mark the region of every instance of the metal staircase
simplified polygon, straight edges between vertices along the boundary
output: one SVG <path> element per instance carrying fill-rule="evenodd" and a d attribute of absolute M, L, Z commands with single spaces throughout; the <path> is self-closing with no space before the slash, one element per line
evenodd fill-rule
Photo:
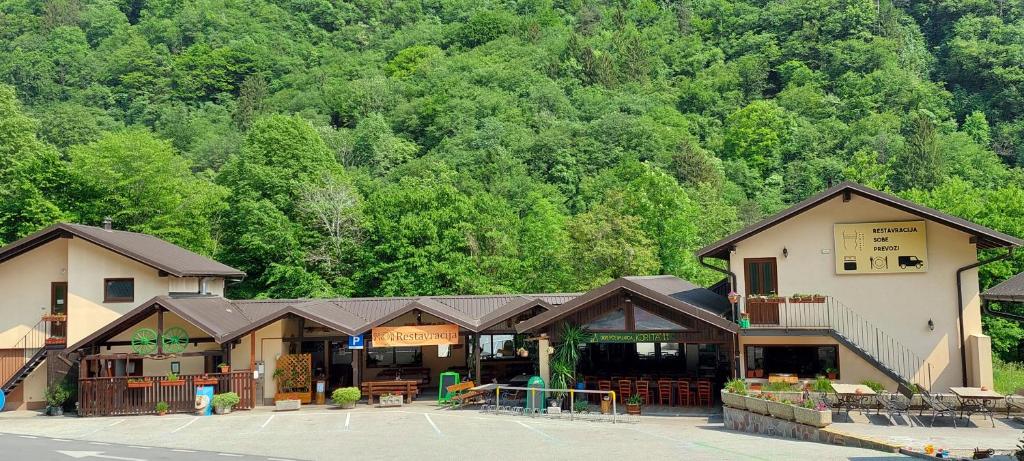
<path fill-rule="evenodd" d="M 764 329 L 784 329 L 790 334 L 798 335 L 802 332 L 816 334 L 823 333 L 829 335 L 895 381 L 908 385 L 913 384 L 931 384 L 929 377 L 922 374 L 925 362 L 911 350 L 894 337 L 864 318 L 854 310 L 832 297 L 826 297 L 823 303 L 798 303 L 787 300 L 778 304 L 778 323 L 751 325 L 751 330 Z"/>
<path fill-rule="evenodd" d="M 31 329 L 14 345 L 12 349 L 21 351 L 21 357 L 7 357 L 6 360 L 0 361 L 0 379 L 4 380 L 0 392 L 8 394 L 24 381 L 46 359 L 48 351 L 65 349 L 66 341 L 61 337 L 52 337 L 51 332 L 51 320 L 44 318 Z"/>

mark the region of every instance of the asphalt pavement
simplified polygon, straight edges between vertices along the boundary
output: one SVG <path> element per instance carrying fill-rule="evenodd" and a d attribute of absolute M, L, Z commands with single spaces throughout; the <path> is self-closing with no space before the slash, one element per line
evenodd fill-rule
<path fill-rule="evenodd" d="M 89 461 L 117 460 L 122 461 L 207 461 L 217 459 L 247 461 L 285 461 L 281 458 L 272 458 L 232 453 L 140 446 L 43 437 L 38 436 L 0 433 L 0 459 L 15 461 L 27 460 L 38 461 L 72 461 L 78 459 Z"/>

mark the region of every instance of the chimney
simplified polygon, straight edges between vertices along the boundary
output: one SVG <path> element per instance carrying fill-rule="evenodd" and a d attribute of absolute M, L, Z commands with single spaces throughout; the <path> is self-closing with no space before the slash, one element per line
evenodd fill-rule
<path fill-rule="evenodd" d="M 103 229 L 107 231 L 112 231 L 112 219 L 108 216 L 103 219 Z"/>

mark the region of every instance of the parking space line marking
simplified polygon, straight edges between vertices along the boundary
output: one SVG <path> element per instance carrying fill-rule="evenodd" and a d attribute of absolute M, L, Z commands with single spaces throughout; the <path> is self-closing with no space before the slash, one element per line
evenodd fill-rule
<path fill-rule="evenodd" d="M 143 446 L 130 445 L 127 447 L 131 448 L 138 449 L 149 449 L 152 447 Z"/>
<path fill-rule="evenodd" d="M 266 427 L 276 415 L 271 414 L 267 419 L 260 427 L 260 429 L 262 429 Z"/>
<path fill-rule="evenodd" d="M 516 423 L 539 434 L 548 439 L 553 440 L 555 438 L 546 433 L 536 428 L 526 424 L 521 421 L 516 421 Z"/>
<path fill-rule="evenodd" d="M 89 442 L 90 445 L 108 446 L 110 445 L 109 443 L 97 442 Z"/>
<path fill-rule="evenodd" d="M 23 438 L 30 439 L 34 439 L 38 438 L 36 436 L 24 435 L 19 435 L 18 437 Z"/>
<path fill-rule="evenodd" d="M 60 439 L 52 438 L 51 441 L 58 442 L 69 442 L 69 440 L 64 439 Z"/>
<path fill-rule="evenodd" d="M 218 456 L 233 457 L 240 457 L 243 455 L 238 454 L 226 453 L 217 453 Z"/>
<path fill-rule="evenodd" d="M 429 414 L 423 413 L 423 414 L 434 430 L 438 435 L 443 435 L 442 433 L 436 424 L 431 419 Z"/>
<path fill-rule="evenodd" d="M 171 449 L 171 451 L 185 453 L 194 453 L 196 452 L 192 450 L 178 449 Z"/>
<path fill-rule="evenodd" d="M 268 461 L 292 461 L 292 460 L 280 458 L 267 458 Z"/>
<path fill-rule="evenodd" d="M 346 413 L 345 424 L 345 429 L 348 430 L 349 430 L 350 426 L 351 414 L 351 412 L 347 412 L 349 413 Z"/>
<path fill-rule="evenodd" d="M 170 432 L 172 433 L 176 433 L 181 430 L 187 427 L 201 418 L 199 417 L 195 417 L 189 421 L 181 426 L 180 426 L 172 431 Z"/>

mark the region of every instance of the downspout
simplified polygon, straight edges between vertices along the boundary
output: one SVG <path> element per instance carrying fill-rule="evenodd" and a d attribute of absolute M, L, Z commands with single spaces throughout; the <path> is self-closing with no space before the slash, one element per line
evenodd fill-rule
<path fill-rule="evenodd" d="M 967 375 L 966 352 L 966 342 L 963 314 L 964 307 L 962 281 L 962 273 L 968 270 L 974 269 L 991 263 L 1007 259 L 1013 256 L 1013 247 L 1009 247 L 1007 253 L 985 260 L 974 263 L 960 268 L 956 272 L 957 296 L 957 314 L 960 338 L 959 345 L 961 359 L 962 385 L 967 387 L 968 383 Z"/>
<path fill-rule="evenodd" d="M 707 268 L 725 275 L 730 279 L 730 291 L 735 291 L 737 284 L 737 275 L 730 270 L 720 268 L 705 261 L 705 256 L 700 256 L 698 260 L 701 265 Z M 739 335 L 735 334 L 733 343 L 734 369 L 733 378 L 737 378 L 741 375 L 740 368 L 740 352 Z M 732 303 L 732 321 L 739 324 L 739 307 L 738 303 Z"/>

